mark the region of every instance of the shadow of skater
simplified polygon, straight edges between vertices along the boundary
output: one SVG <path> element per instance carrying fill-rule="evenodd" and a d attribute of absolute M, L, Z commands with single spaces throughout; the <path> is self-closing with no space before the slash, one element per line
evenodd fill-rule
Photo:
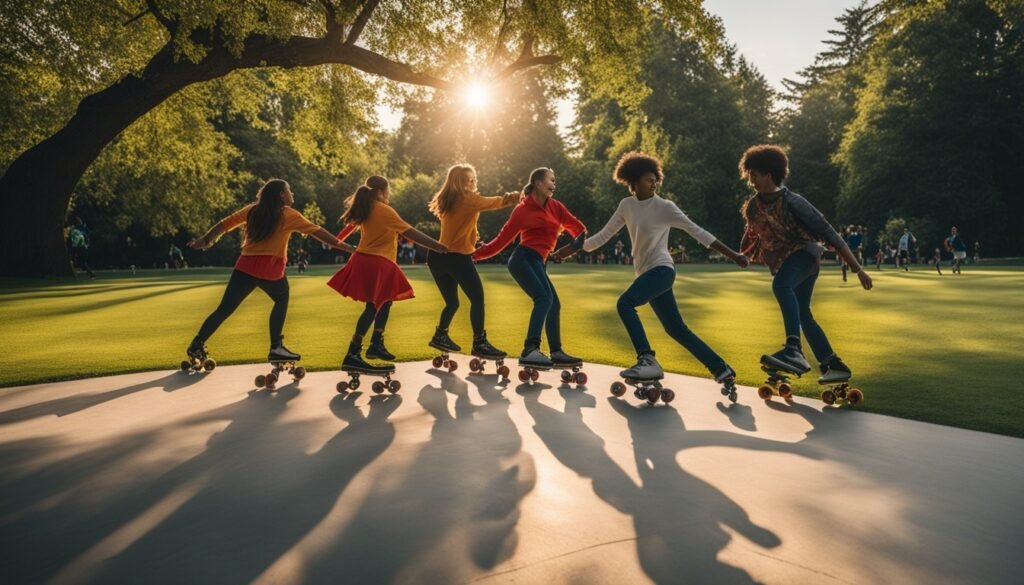
<path fill-rule="evenodd" d="M 473 376 L 485 403 L 473 404 L 466 382 L 452 374 L 435 369 L 428 372 L 440 379 L 440 387 L 428 385 L 420 389 L 418 402 L 433 420 L 429 441 L 422 444 L 407 467 L 386 470 L 337 541 L 326 546 L 324 556 L 311 560 L 305 574 L 310 582 L 336 582 L 342 574 L 346 583 L 388 583 L 402 581 L 444 583 L 464 581 L 475 575 L 479 568 L 489 568 L 509 557 L 517 545 L 515 529 L 519 516 L 519 502 L 536 482 L 532 459 L 521 451 L 522 439 L 508 415 L 508 402 L 494 386 L 497 379 L 491 376 Z"/>
<path fill-rule="evenodd" d="M 534 397 L 527 396 L 526 407 L 535 422 L 535 431 L 556 458 L 579 475 L 591 478 L 595 493 L 618 511 L 633 516 L 639 562 L 646 574 L 657 583 L 753 583 L 751 576 L 740 568 L 723 563 L 716 558 L 729 542 L 730 536 L 721 526 L 728 526 L 762 547 L 773 548 L 782 543 L 775 533 L 752 522 L 746 512 L 713 485 L 685 471 L 675 460 L 680 450 L 701 446 L 720 446 L 789 452 L 810 456 L 810 451 L 798 445 L 749 437 L 721 431 L 686 431 L 677 410 L 670 407 L 635 406 L 615 398 L 608 398 L 615 411 L 625 417 L 633 439 L 634 457 L 640 481 L 639 486 L 609 457 L 602 440 L 582 420 L 580 405 L 585 395 L 563 393 L 566 399 L 565 413 L 542 404 Z"/>
<path fill-rule="evenodd" d="M 739 403 L 730 403 L 726 406 L 720 401 L 716 404 L 718 411 L 727 416 L 732 424 L 738 428 L 747 431 L 754 432 L 757 430 L 752 407 L 748 405 Z"/>
<path fill-rule="evenodd" d="M 190 421 L 194 424 L 223 417 L 232 420 L 224 430 L 211 436 L 206 451 L 168 476 L 181 483 L 179 476 L 207 476 L 200 490 L 145 535 L 107 563 L 97 582 L 178 583 L 250 583 L 314 529 L 332 510 L 345 487 L 392 443 L 396 432 L 388 418 L 401 403 L 401 396 L 374 396 L 369 403 L 369 412 L 365 415 L 353 404 L 358 394 L 334 396 L 330 411 L 349 424 L 311 454 L 307 450 L 314 436 L 315 424 L 300 422 L 274 424 L 298 390 L 290 383 L 273 394 L 252 391 L 246 400 Z"/>
<path fill-rule="evenodd" d="M 144 382 L 118 389 L 94 393 L 81 393 L 0 412 L 0 425 L 9 424 L 44 416 L 65 416 L 138 392 L 154 388 L 161 388 L 165 392 L 172 392 L 193 384 L 204 377 L 200 375 L 187 375 L 180 372 L 175 372 L 158 379 Z"/>

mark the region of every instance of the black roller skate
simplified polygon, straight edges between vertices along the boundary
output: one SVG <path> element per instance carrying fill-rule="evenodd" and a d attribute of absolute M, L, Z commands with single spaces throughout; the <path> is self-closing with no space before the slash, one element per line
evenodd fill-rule
<path fill-rule="evenodd" d="M 510 379 L 509 375 L 510 371 L 509 367 L 504 365 L 504 360 L 507 356 L 506 352 L 500 350 L 489 343 L 486 337 L 486 332 L 483 332 L 474 339 L 471 355 L 475 357 L 470 360 L 469 367 L 472 373 L 484 373 L 485 365 L 488 360 L 493 360 L 497 367 L 496 372 L 501 382 L 508 383 Z"/>
<path fill-rule="evenodd" d="M 437 328 L 435 334 L 428 344 L 431 347 L 440 350 L 441 355 L 433 358 L 432 362 L 433 368 L 446 368 L 450 372 L 454 372 L 458 366 L 457 362 L 450 357 L 450 353 L 461 351 L 461 347 L 456 344 L 448 335 L 448 330 Z"/>
<path fill-rule="evenodd" d="M 852 372 L 842 361 L 839 357 L 834 354 L 820 365 L 820 369 L 823 375 L 818 380 L 819 385 L 828 386 L 821 393 L 821 400 L 827 405 L 834 405 L 838 400 L 854 406 L 860 404 L 864 401 L 863 392 L 857 388 L 851 388 L 848 382 L 852 376 Z"/>
<path fill-rule="evenodd" d="M 581 371 L 584 364 L 582 359 L 568 354 L 561 350 L 551 352 L 551 359 L 553 368 L 562 370 L 560 377 L 562 382 L 566 384 L 574 383 L 578 386 L 584 386 L 588 379 L 586 374 Z"/>
<path fill-rule="evenodd" d="M 374 365 L 364 361 L 360 355 L 360 348 L 356 347 L 351 349 L 343 360 L 341 367 L 342 371 L 349 374 L 350 379 L 346 381 L 339 381 L 336 386 L 337 393 L 345 394 L 350 390 L 357 390 L 360 386 L 360 376 L 364 375 L 384 378 L 384 381 L 374 381 L 372 387 L 373 393 L 380 394 L 386 390 L 393 394 L 398 392 L 401 387 L 400 381 L 390 378 L 396 373 L 394 364 L 380 365 Z"/>
<path fill-rule="evenodd" d="M 278 381 L 284 372 L 290 373 L 296 383 L 306 376 L 306 371 L 304 367 L 298 366 L 297 362 L 302 359 L 300 355 L 291 351 L 284 346 L 283 337 L 281 342 L 270 350 L 267 358 L 272 366 L 271 372 L 265 375 L 257 375 L 254 382 L 257 388 L 265 387 L 269 391 L 275 390 Z"/>
<path fill-rule="evenodd" d="M 215 369 L 216 365 L 216 361 L 210 357 L 206 347 L 203 341 L 196 336 L 186 351 L 189 360 L 183 360 L 180 364 L 181 371 L 189 373 L 209 372 Z"/>

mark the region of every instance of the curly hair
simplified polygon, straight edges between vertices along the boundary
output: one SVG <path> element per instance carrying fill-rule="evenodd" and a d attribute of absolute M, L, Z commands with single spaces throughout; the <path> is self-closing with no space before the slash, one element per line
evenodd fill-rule
<path fill-rule="evenodd" d="M 741 177 L 745 177 L 748 171 L 753 170 L 758 172 L 771 174 L 772 178 L 776 185 L 781 185 L 788 175 L 788 157 L 784 149 L 776 145 L 764 144 L 750 147 L 744 153 L 739 161 L 738 168 Z"/>
<path fill-rule="evenodd" d="M 655 157 L 636 151 L 624 153 L 619 160 L 613 173 L 613 177 L 616 182 L 631 187 L 646 173 L 654 173 L 659 184 L 663 179 L 663 173 L 660 161 Z"/>

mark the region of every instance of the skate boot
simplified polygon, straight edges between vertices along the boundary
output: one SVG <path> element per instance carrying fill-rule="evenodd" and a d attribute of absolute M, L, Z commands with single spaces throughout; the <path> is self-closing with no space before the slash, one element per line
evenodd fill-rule
<path fill-rule="evenodd" d="M 811 367 L 802 353 L 799 346 L 787 344 L 780 350 L 770 355 L 762 355 L 760 361 L 764 366 L 798 374 L 803 374 L 810 371 Z"/>
<path fill-rule="evenodd" d="M 624 378 L 635 380 L 658 380 L 664 378 L 664 373 L 662 368 L 655 358 L 654 353 L 639 354 L 637 363 L 632 367 L 626 370 L 621 371 L 619 375 Z"/>
<path fill-rule="evenodd" d="M 472 351 L 472 355 L 485 359 L 497 360 L 507 357 L 507 353 L 497 348 L 490 344 L 486 337 L 486 334 L 482 334 L 474 340 Z"/>
<path fill-rule="evenodd" d="M 458 345 L 449 337 L 447 329 L 443 329 L 437 328 L 434 336 L 429 343 L 429 346 L 440 350 L 444 352 L 460 352 L 462 348 Z"/>
<path fill-rule="evenodd" d="M 382 332 L 375 332 L 372 337 L 369 345 L 366 351 L 366 357 L 378 359 L 386 361 L 395 361 L 395 355 L 391 354 L 384 345 L 383 334 Z"/>
<path fill-rule="evenodd" d="M 563 367 L 570 367 L 582 365 L 582 359 L 570 355 L 561 350 L 552 351 L 550 358 L 554 367 L 562 368 Z"/>
<path fill-rule="evenodd" d="M 217 364 L 215 360 L 211 358 L 203 341 L 199 337 L 195 337 L 186 350 L 188 358 L 180 363 L 181 372 L 196 373 L 202 371 L 208 372 L 214 370 Z"/>
<path fill-rule="evenodd" d="M 519 359 L 519 365 L 526 367 L 535 368 L 547 370 L 553 368 L 553 361 L 540 351 L 539 347 L 533 346 L 525 347 Z"/>
<path fill-rule="evenodd" d="M 207 349 L 203 341 L 197 337 L 195 337 L 187 349 L 187 356 L 192 359 L 197 360 L 203 360 L 208 354 Z"/>
<path fill-rule="evenodd" d="M 834 355 L 819 365 L 822 375 L 818 380 L 818 384 L 836 384 L 848 381 L 852 375 L 851 370 L 842 361 L 838 356 Z"/>
<path fill-rule="evenodd" d="M 341 371 L 363 373 L 375 375 L 383 375 L 394 371 L 394 365 L 376 365 L 366 362 L 361 356 L 358 348 L 353 351 L 350 347 L 350 350 L 343 359 L 341 367 Z"/>
<path fill-rule="evenodd" d="M 293 362 L 301 360 L 301 356 L 289 350 L 284 346 L 282 341 L 276 346 L 272 348 L 268 354 L 268 361 L 273 362 Z"/>

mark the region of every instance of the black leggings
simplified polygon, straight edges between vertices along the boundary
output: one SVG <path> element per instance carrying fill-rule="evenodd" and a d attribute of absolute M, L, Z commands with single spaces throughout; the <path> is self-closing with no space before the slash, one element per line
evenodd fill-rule
<path fill-rule="evenodd" d="M 438 328 L 447 330 L 459 307 L 458 288 L 462 289 L 471 302 L 470 318 L 474 336 L 484 333 L 484 297 L 482 283 L 474 265 L 471 254 L 449 253 L 443 255 L 432 251 L 428 253 L 427 264 L 445 302 L 439 321 Z"/>
<path fill-rule="evenodd" d="M 375 330 L 383 331 L 386 327 L 392 302 L 387 300 L 378 311 L 373 303 L 366 303 L 364 310 L 357 321 L 355 334 L 360 337 L 364 337 L 372 322 Z"/>
<path fill-rule="evenodd" d="M 212 336 L 219 327 L 240 305 L 257 286 L 264 291 L 274 302 L 269 321 L 271 347 L 277 347 L 281 342 L 283 329 L 289 301 L 289 284 L 286 276 L 276 280 L 260 279 L 235 269 L 232 273 L 220 304 L 209 316 L 200 329 L 197 337 L 204 342 Z"/>

